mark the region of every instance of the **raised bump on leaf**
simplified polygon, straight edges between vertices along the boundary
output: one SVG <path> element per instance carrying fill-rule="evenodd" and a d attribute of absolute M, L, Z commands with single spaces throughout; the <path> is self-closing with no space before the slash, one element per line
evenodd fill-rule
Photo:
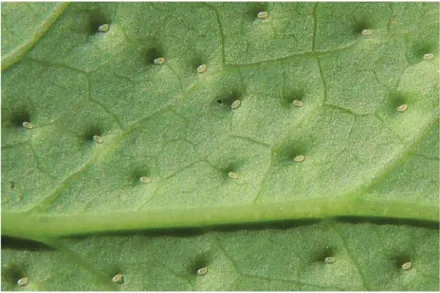
<path fill-rule="evenodd" d="M 27 130 L 33 129 L 33 125 L 29 122 L 26 121 L 22 123 L 22 126 L 27 129 L 29 129 Z"/>
<path fill-rule="evenodd" d="M 410 270 L 412 267 L 412 263 L 408 261 L 408 262 L 403 263 L 401 267 L 403 270 Z"/>
<path fill-rule="evenodd" d="M 198 269 L 197 270 L 197 275 L 202 276 L 206 275 L 208 271 L 208 268 L 206 267 L 202 267 Z"/>
<path fill-rule="evenodd" d="M 297 107 L 301 107 L 303 106 L 303 102 L 300 100 L 294 99 L 296 100 L 293 100 L 292 104 Z"/>
<path fill-rule="evenodd" d="M 109 24 L 103 24 L 98 27 L 98 31 L 103 32 L 103 33 L 108 32 L 110 27 L 109 28 Z"/>
<path fill-rule="evenodd" d="M 202 64 L 197 67 L 197 71 L 198 73 L 202 73 L 206 72 L 207 68 L 207 65 L 206 64 Z"/>
<path fill-rule="evenodd" d="M 164 64 L 165 60 L 165 58 L 161 57 L 155 59 L 154 58 L 153 63 L 157 65 L 161 65 Z"/>
<path fill-rule="evenodd" d="M 260 19 L 267 19 L 268 17 L 268 12 L 264 11 L 260 11 L 259 13 L 258 11 L 257 17 Z"/>
<path fill-rule="evenodd" d="M 116 274 L 116 275 L 112 277 L 112 281 L 115 283 L 119 284 L 123 282 L 123 277 L 122 273 L 120 273 Z"/>
<path fill-rule="evenodd" d="M 102 137 L 98 135 L 94 135 L 93 138 L 94 141 L 99 144 L 103 143 L 103 141 Z"/>
<path fill-rule="evenodd" d="M 18 280 L 17 281 L 17 285 L 19 285 L 21 287 L 26 287 L 29 283 L 29 278 L 27 277 L 23 277 Z"/>
<path fill-rule="evenodd" d="M 335 257 L 329 256 L 327 257 L 325 257 L 324 262 L 328 264 L 331 264 L 335 262 L 336 261 Z"/>
<path fill-rule="evenodd" d="M 238 173 L 234 172 L 230 171 L 232 172 L 228 172 L 228 176 L 233 179 L 238 179 L 239 177 Z"/>
<path fill-rule="evenodd" d="M 408 105 L 406 104 L 401 104 L 403 105 L 399 105 L 397 108 L 397 111 L 403 113 L 401 112 L 405 112 L 408 108 Z"/>
<path fill-rule="evenodd" d="M 143 176 L 139 178 L 139 181 L 142 183 L 150 183 L 151 181 L 152 180 L 148 177 Z"/>
<path fill-rule="evenodd" d="M 238 99 L 236 100 L 231 104 L 231 108 L 233 109 L 237 109 L 241 104 L 241 101 Z"/>
<path fill-rule="evenodd" d="M 305 156 L 303 155 L 299 155 L 295 157 L 294 160 L 294 161 L 300 163 L 298 162 L 303 162 L 305 160 Z"/>
<path fill-rule="evenodd" d="M 362 33 L 363 36 L 368 36 L 372 35 L 373 31 L 372 33 L 372 30 L 368 29 L 363 29 L 361 33 Z"/>
<path fill-rule="evenodd" d="M 423 57 L 424 59 L 425 60 L 429 60 L 433 59 L 434 55 L 431 53 L 426 53 L 426 55 L 425 53 Z"/>

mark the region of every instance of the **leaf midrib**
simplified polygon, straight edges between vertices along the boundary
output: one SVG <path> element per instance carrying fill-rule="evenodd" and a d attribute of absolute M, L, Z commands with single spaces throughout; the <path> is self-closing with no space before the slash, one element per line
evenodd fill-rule
<path fill-rule="evenodd" d="M 278 203 L 254 204 L 214 207 L 181 208 L 169 209 L 157 209 L 149 211 L 127 212 L 117 212 L 101 214 L 55 215 L 19 212 L 2 212 L 2 235 L 36 240 L 40 238 L 46 238 L 102 232 L 128 231 L 156 229 L 179 228 L 258 223 L 286 220 L 328 218 L 344 216 L 407 219 L 426 221 L 438 221 L 439 215 L 439 205 L 422 204 L 414 202 L 362 200 L 352 196 L 339 199 L 318 198 Z"/>

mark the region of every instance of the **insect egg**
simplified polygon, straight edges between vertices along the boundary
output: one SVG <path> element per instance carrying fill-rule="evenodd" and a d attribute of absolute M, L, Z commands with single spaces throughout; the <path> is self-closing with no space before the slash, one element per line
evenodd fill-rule
<path fill-rule="evenodd" d="M 207 274 L 208 270 L 208 268 L 206 267 L 201 267 L 203 268 L 199 268 L 197 271 L 197 275 L 201 275 L 202 276 Z"/>
<path fill-rule="evenodd" d="M 160 65 L 164 64 L 165 60 L 165 58 L 161 57 L 154 59 L 153 63 L 159 65 Z"/>
<path fill-rule="evenodd" d="M 116 274 L 114 277 L 113 275 L 112 281 L 115 283 L 121 283 L 123 280 L 123 275 L 120 273 Z"/>
<path fill-rule="evenodd" d="M 98 31 L 103 32 L 107 32 L 109 29 L 109 25 L 107 24 L 102 24 L 104 25 L 100 25 L 98 28 Z"/>
<path fill-rule="evenodd" d="M 325 257 L 324 261 L 329 264 L 333 263 L 337 260 L 335 258 L 330 256 L 331 257 Z"/>
<path fill-rule="evenodd" d="M 140 177 L 139 181 L 142 183 L 150 183 L 151 181 L 152 180 L 148 177 L 142 176 L 144 177 Z"/>
<path fill-rule="evenodd" d="M 424 60 L 430 60 L 434 58 L 432 57 L 434 57 L 432 53 L 428 53 L 424 54 Z"/>
<path fill-rule="evenodd" d="M 402 266 L 401 266 L 403 270 L 410 270 L 412 267 L 412 263 L 410 262 L 404 262 L 406 263 L 402 264 Z"/>
<path fill-rule="evenodd" d="M 94 135 L 93 138 L 93 139 L 96 143 L 101 144 L 103 141 L 102 137 L 98 135 Z"/>
<path fill-rule="evenodd" d="M 268 12 L 264 11 L 260 11 L 259 13 L 258 11 L 257 17 L 260 19 L 267 19 L 268 15 Z"/>
<path fill-rule="evenodd" d="M 17 282 L 17 285 L 22 286 L 20 287 L 24 287 L 27 286 L 29 282 L 29 278 L 27 277 L 22 277 L 24 278 L 20 278 Z"/>
<path fill-rule="evenodd" d="M 300 100 L 293 100 L 292 104 L 297 107 L 302 107 L 303 106 L 303 102 Z"/>
<path fill-rule="evenodd" d="M 305 156 L 303 155 L 299 155 L 295 157 L 294 160 L 296 162 L 303 162 L 305 160 Z"/>
<path fill-rule="evenodd" d="M 363 29 L 365 30 L 362 30 L 361 34 L 364 36 L 368 36 L 372 35 L 373 31 L 372 33 L 372 30 L 368 29 Z"/>
<path fill-rule="evenodd" d="M 236 100 L 231 104 L 231 108 L 233 109 L 237 109 L 241 104 L 241 101 L 240 100 Z"/>
<path fill-rule="evenodd" d="M 22 123 L 22 125 L 24 128 L 29 129 L 29 130 L 33 128 L 33 125 L 29 122 L 26 121 Z"/>
<path fill-rule="evenodd" d="M 239 177 L 239 176 L 236 172 L 232 172 L 232 171 L 228 173 L 228 176 L 233 179 L 238 179 Z"/>
<path fill-rule="evenodd" d="M 197 67 L 197 72 L 199 73 L 203 73 L 207 70 L 207 66 L 206 64 L 202 64 Z"/>
<path fill-rule="evenodd" d="M 407 104 L 403 104 L 397 107 L 397 111 L 403 113 L 401 112 L 405 112 L 408 108 L 408 105 Z"/>

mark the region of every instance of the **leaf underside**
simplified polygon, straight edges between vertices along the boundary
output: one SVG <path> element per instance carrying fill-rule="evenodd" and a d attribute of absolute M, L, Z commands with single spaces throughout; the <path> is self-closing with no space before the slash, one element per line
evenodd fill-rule
<path fill-rule="evenodd" d="M 163 290 L 244 291 L 439 290 L 439 3 L 214 3 L 47 3 L 2 3 L 2 181 L 2 290 Z"/>

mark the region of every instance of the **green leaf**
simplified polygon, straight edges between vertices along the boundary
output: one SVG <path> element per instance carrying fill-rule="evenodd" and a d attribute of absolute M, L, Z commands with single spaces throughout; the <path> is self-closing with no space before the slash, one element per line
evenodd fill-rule
<path fill-rule="evenodd" d="M 338 290 L 439 290 L 439 47 L 439 3 L 149 3 L 2 3 L 2 290 Z"/>

